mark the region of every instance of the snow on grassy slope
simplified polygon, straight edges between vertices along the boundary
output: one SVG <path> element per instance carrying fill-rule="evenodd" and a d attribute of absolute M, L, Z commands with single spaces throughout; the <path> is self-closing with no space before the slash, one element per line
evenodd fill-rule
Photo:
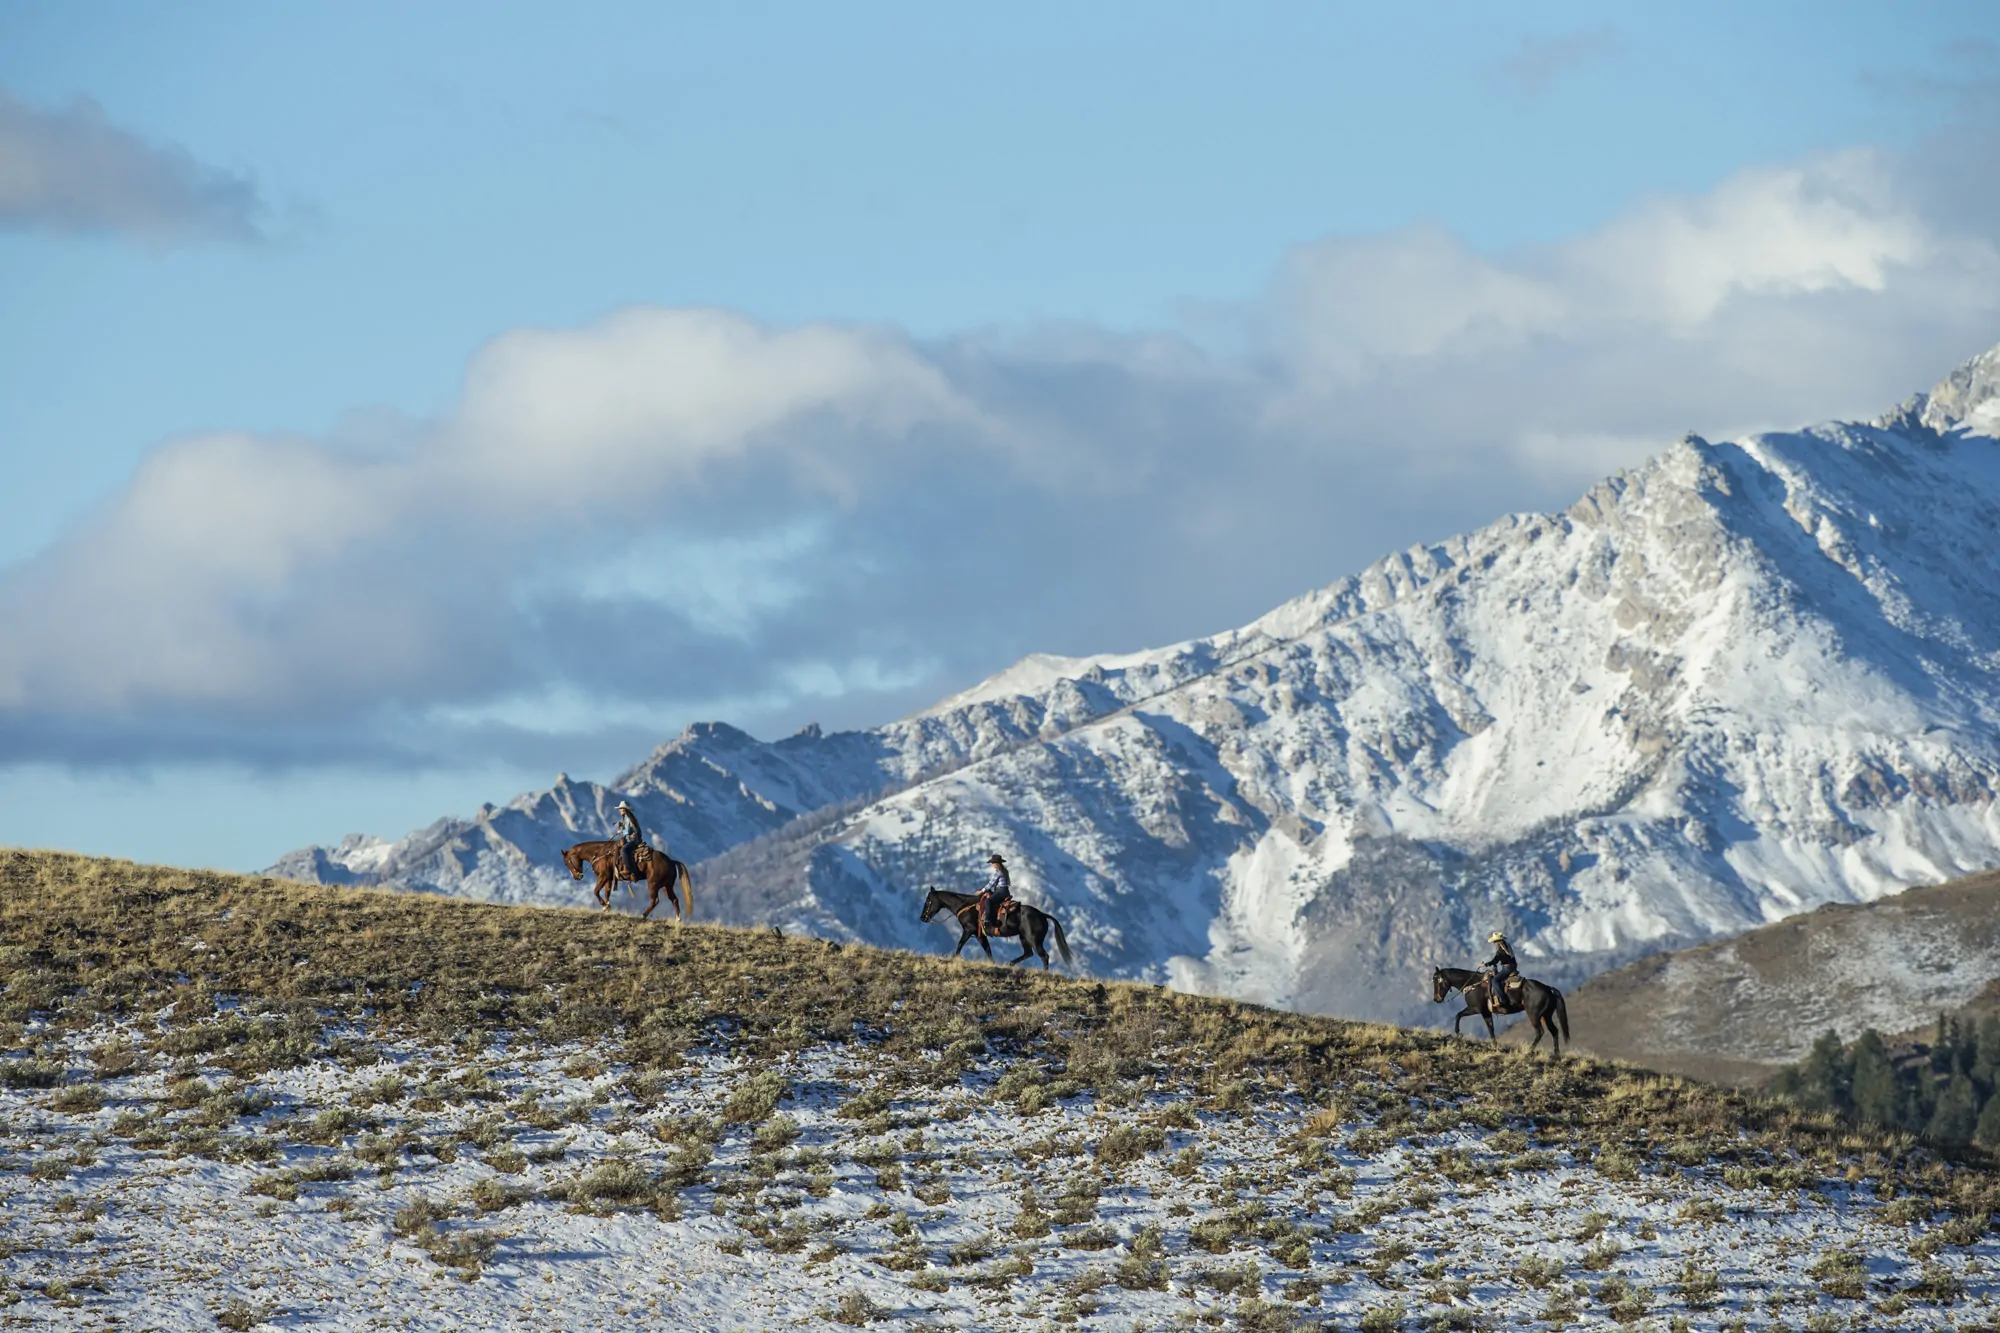
<path fill-rule="evenodd" d="M 1321 1091 L 1340 1111 L 1317 1110 L 1286 1091 L 1205 1096 L 1167 1081 L 1095 1093 L 1063 1085 L 1034 1060 L 973 1054 L 909 1087 L 867 1045 L 812 1048 L 772 1063 L 705 1050 L 666 1075 L 629 1071 L 608 1042 L 466 1051 L 404 1042 L 353 1043 L 342 1057 L 244 1079 L 192 1062 L 89 1082 L 87 1053 L 155 1036 L 107 1028 L 72 1030 L 58 1046 L 70 1093 L 5 1092 L 1 1318 L 205 1331 L 229 1315 L 271 1327 L 768 1329 L 848 1322 L 959 1328 L 1193 1328 L 1221 1317 L 1238 1327 L 1500 1327 L 1535 1320 L 1596 1326 L 1649 1314 L 1702 1330 L 1814 1319 L 1807 1327 L 1940 1328 L 1992 1303 L 1999 1246 L 1978 1227 L 1922 1229 L 1865 1188 L 1814 1174 L 1775 1188 L 1728 1178 L 1704 1153 L 1675 1162 L 1601 1153 L 1593 1161 L 1498 1114 L 1428 1098 L 1353 1103 L 1381 1086 L 1368 1075 Z"/>

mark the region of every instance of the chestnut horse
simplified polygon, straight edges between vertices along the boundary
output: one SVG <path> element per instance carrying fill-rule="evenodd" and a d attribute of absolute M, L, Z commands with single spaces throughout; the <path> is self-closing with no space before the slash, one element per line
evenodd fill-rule
<path fill-rule="evenodd" d="M 645 883 L 650 891 L 650 903 L 640 919 L 646 919 L 657 906 L 663 891 L 675 910 L 677 920 L 683 918 L 683 904 L 674 887 L 677 879 L 686 896 L 685 915 L 692 916 L 693 890 L 690 871 L 686 864 L 650 847 L 642 846 L 635 852 L 639 873 L 636 877 L 622 873 L 623 868 L 614 864 L 614 854 L 619 844 L 609 840 L 594 840 L 573 845 L 563 850 L 563 860 L 573 879 L 581 881 L 586 863 L 597 873 L 593 892 L 601 909 L 608 908 L 614 884 L 624 882 L 630 892 L 633 884 Z"/>

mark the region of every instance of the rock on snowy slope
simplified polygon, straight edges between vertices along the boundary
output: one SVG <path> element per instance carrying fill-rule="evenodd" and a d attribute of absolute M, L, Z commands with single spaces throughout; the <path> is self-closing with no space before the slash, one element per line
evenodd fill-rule
<path fill-rule="evenodd" d="M 1426 1019 L 1431 963 L 1472 961 L 1490 928 L 1507 929 L 1531 970 L 1565 985 L 1647 953 L 1735 934 L 1826 902 L 1862 901 L 2000 864 L 2000 556 L 2000 347 L 1885 418 L 1714 444 L 1691 435 L 1642 466 L 1603 481 L 1563 514 L 1510 516 L 1473 533 L 1402 552 L 1234 631 L 1152 652 L 1082 659 L 1033 658 L 921 714 L 872 731 L 761 743 L 725 726 L 695 727 L 607 788 L 564 782 L 466 822 L 446 821 L 385 848 L 369 840 L 289 856 L 280 872 L 519 900 L 574 897 L 553 860 L 557 843 L 603 829 L 606 804 L 627 793 L 697 870 L 723 918 L 903 947 L 943 948 L 945 932 L 913 921 L 919 885 L 967 881 L 986 847 L 1008 851 L 1019 891 L 1061 915 L 1085 968 L 1305 1009 L 1384 1019 Z"/>

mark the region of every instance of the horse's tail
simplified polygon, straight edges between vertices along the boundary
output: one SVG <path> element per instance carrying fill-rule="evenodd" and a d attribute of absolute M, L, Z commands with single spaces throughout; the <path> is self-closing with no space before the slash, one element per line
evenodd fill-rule
<path fill-rule="evenodd" d="M 685 901 L 685 911 L 687 916 L 692 917 L 694 893 L 690 868 L 686 862 L 677 862 L 679 869 L 679 877 Z"/>
<path fill-rule="evenodd" d="M 1065 964 L 1072 963 L 1072 957 L 1062 925 L 1059 920 L 1052 915 L 1044 913 L 1053 930 L 1058 949 Z"/>
<path fill-rule="evenodd" d="M 1570 1030 L 1565 1000 L 1562 991 L 1553 989 L 1555 1014 L 1560 1025 L 1564 1041 L 1570 1040 Z"/>

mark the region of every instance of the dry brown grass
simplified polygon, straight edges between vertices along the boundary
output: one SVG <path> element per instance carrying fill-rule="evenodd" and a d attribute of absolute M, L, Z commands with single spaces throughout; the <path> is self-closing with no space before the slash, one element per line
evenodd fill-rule
<path fill-rule="evenodd" d="M 1023 1060 L 1018 1096 L 1129 1095 L 1130 1081 L 1170 1076 L 1206 1092 L 1209 1111 L 1228 1113 L 1284 1090 L 1339 1113 L 1305 1121 L 1307 1133 L 1335 1133 L 1344 1120 L 1384 1139 L 1423 1134 L 1425 1109 L 1450 1110 L 1449 1121 L 1532 1132 L 1537 1146 L 1597 1155 L 1619 1177 L 1677 1169 L 1702 1149 L 1749 1185 L 1795 1188 L 1857 1172 L 1897 1192 L 1918 1191 L 1973 1216 L 1991 1211 L 2000 1189 L 1984 1154 L 1950 1160 L 1904 1136 L 1860 1133 L 1831 1119 L 1700 1083 L 1587 1058 L 1549 1059 L 1429 1032 L 1309 1017 L 1135 984 L 1103 983 L 704 925 L 647 925 L 590 911 L 513 908 L 416 895 L 342 889 L 45 852 L 0 850 L 0 1045 L 3 1073 L 44 1075 L 21 1030 L 32 1014 L 62 1027 L 170 1014 L 146 1049 L 119 1050 L 118 1063 L 161 1059 L 248 1072 L 342 1052 L 323 1029 L 366 1008 L 375 1025 L 466 1047 L 482 1046 L 496 1029 L 553 1040 L 614 1035 L 635 1071 L 672 1069 L 695 1044 L 768 1055 L 824 1043 L 866 1042 L 917 1081 L 955 1080 L 967 1056 L 983 1048 Z M 889 1106 L 889 1087 L 857 1099 L 856 1115 L 877 1116 Z M 478 1097 L 478 1088 L 421 1088 L 419 1096 Z M 771 1114 L 781 1094 L 744 1109 L 750 1121 Z M 241 1001 L 233 1013 L 216 1009 L 222 995 Z"/>

